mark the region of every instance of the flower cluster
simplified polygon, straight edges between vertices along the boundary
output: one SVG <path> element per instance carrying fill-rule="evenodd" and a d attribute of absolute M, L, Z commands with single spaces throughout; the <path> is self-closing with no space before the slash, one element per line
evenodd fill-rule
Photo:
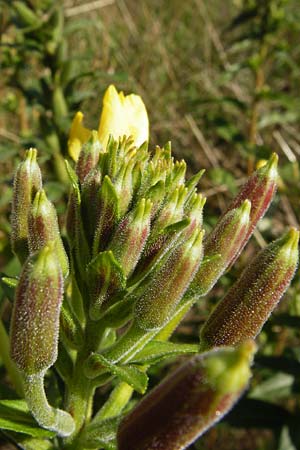
<path fill-rule="evenodd" d="M 205 237 L 202 222 L 205 198 L 196 190 L 203 171 L 186 180 L 186 162 L 173 160 L 170 143 L 148 150 L 148 119 L 145 107 L 139 96 L 125 96 L 110 85 L 105 95 L 99 128 L 93 131 L 82 126 L 83 113 L 77 113 L 72 124 L 69 141 L 69 152 L 76 164 L 66 163 L 71 185 L 66 217 L 67 247 L 62 238 L 54 205 L 47 199 L 34 148 L 28 151 L 15 176 L 12 221 L 12 245 L 23 266 L 16 293 L 11 326 L 11 355 L 22 375 L 25 397 L 32 413 L 41 427 L 51 430 L 65 439 L 67 448 L 118 448 L 122 450 L 183 449 L 227 412 L 245 389 L 250 378 L 250 366 L 255 348 L 253 341 L 288 286 L 297 266 L 299 232 L 293 229 L 261 251 L 213 311 L 201 330 L 199 345 L 175 344 L 169 340 L 174 330 L 194 303 L 207 294 L 224 272 L 238 257 L 270 203 L 276 190 L 277 158 L 275 154 L 251 176 L 210 233 Z M 134 390 L 143 394 L 147 388 L 149 366 L 168 356 L 199 353 L 157 387 L 124 418 L 123 412 Z M 43 382 L 46 370 L 54 364 L 65 386 L 64 410 L 50 406 L 45 394 Z M 110 383 L 114 378 L 118 381 L 108 400 L 93 417 L 91 407 L 96 387 Z"/>

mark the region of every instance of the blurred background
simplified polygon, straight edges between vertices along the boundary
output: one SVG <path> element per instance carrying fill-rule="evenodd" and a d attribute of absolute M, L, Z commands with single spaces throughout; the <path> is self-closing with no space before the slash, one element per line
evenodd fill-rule
<path fill-rule="evenodd" d="M 178 330 L 175 339 L 188 342 L 197 342 L 199 328 L 213 305 L 237 277 L 251 256 L 290 226 L 299 227 L 300 217 L 300 97 L 299 93 L 300 71 L 300 0 L 138 0 L 32 0 L 14 1 L 0 0 L 0 25 L 1 33 L 0 56 L 0 271 L 12 276 L 20 270 L 9 246 L 9 222 L 13 173 L 26 148 L 33 146 L 38 149 L 47 193 L 57 207 L 63 224 L 68 186 L 63 160 L 67 155 L 68 132 L 74 113 L 80 109 L 85 115 L 85 126 L 97 129 L 103 93 L 110 83 L 116 84 L 117 89 L 140 94 L 146 104 L 151 124 L 151 146 L 171 140 L 175 158 L 187 160 L 190 175 L 202 168 L 207 169 L 198 188 L 208 197 L 205 209 L 205 228 L 209 231 L 248 175 L 276 150 L 280 158 L 280 176 L 278 193 L 268 213 L 232 270 L 223 277 L 207 299 L 195 308 Z M 299 450 L 300 370 L 300 285 L 298 272 L 285 298 L 259 337 L 260 351 L 256 361 L 251 389 L 227 419 L 205 435 L 192 449 L 252 450 L 256 449 Z M 170 362 L 155 369 L 152 374 L 153 385 L 170 368 Z M 2 312 L 8 293 L 3 285 L 0 289 Z"/>

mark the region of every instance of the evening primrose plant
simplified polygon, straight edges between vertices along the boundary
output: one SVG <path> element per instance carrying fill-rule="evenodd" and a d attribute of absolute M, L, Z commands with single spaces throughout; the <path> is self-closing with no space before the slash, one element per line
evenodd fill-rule
<path fill-rule="evenodd" d="M 149 129 L 147 113 L 141 98 L 132 94 L 126 97 L 112 86 L 106 91 L 98 130 L 90 130 L 84 126 L 82 113 L 77 113 L 72 123 L 68 145 L 73 162 L 65 162 L 71 184 L 66 217 L 66 237 L 61 233 L 55 208 L 43 188 L 36 148 L 28 150 L 15 175 L 12 211 L 12 248 L 23 267 L 18 280 L 6 277 L 2 280 L 15 292 L 9 336 L 3 343 L 10 351 L 2 351 L 10 380 L 23 400 L 5 400 L 0 402 L 0 428 L 31 436 L 21 442 L 24 448 L 44 449 L 177 450 L 186 448 L 229 411 L 247 388 L 251 375 L 250 368 L 256 348 L 254 340 L 291 281 L 297 266 L 299 233 L 295 228 L 261 250 L 209 316 L 201 330 L 199 344 L 174 343 L 171 339 L 173 332 L 193 305 L 207 294 L 221 276 L 236 260 L 275 195 L 277 174 L 277 155 L 273 154 L 265 164 L 252 174 L 210 233 L 205 237 L 202 221 L 205 198 L 196 190 L 203 171 L 186 180 L 186 162 L 173 160 L 170 144 L 148 150 Z M 190 355 L 186 362 L 147 394 L 148 369 L 162 360 L 178 355 Z M 98 403 L 96 391 L 101 386 L 109 393 L 102 405 Z M 60 390 L 54 398 L 48 392 L 56 379 Z M 145 397 L 140 401 L 132 398 L 134 391 Z"/>

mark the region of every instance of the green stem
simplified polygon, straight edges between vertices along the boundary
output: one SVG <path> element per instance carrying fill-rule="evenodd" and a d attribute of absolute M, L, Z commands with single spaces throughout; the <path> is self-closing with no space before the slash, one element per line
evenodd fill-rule
<path fill-rule="evenodd" d="M 24 397 L 22 382 L 21 376 L 15 364 L 12 360 L 9 353 L 9 349 L 10 345 L 9 338 L 6 331 L 2 321 L 0 318 L 0 343 L 1 341 L 0 350 L 0 356 L 9 376 L 10 379 L 17 393 L 21 398 Z"/>
<path fill-rule="evenodd" d="M 95 416 L 92 423 L 95 424 L 104 420 L 110 418 L 114 417 L 120 414 L 129 401 L 131 397 L 133 392 L 133 388 L 125 382 L 120 382 L 114 389 L 111 393 L 108 399 L 102 407 Z"/>
<path fill-rule="evenodd" d="M 37 373 L 39 374 L 25 375 L 24 373 L 23 383 L 26 401 L 32 414 L 41 427 L 57 432 L 59 436 L 63 437 L 68 436 L 74 432 L 74 422 L 72 417 L 66 412 L 62 410 L 54 408 L 48 404 L 44 388 L 44 373 Z"/>
<path fill-rule="evenodd" d="M 78 448 L 81 433 L 86 424 L 88 424 L 91 418 L 92 413 L 93 399 L 95 388 L 94 383 L 85 377 L 83 369 L 85 361 L 92 351 L 97 350 L 105 329 L 100 327 L 98 322 L 88 321 L 86 326 L 85 339 L 85 343 L 82 349 L 78 352 L 74 368 L 73 374 L 68 387 L 69 392 L 67 402 L 67 409 L 73 417 L 75 422 L 75 430 L 72 436 L 67 439 L 67 448 L 74 450 Z"/>

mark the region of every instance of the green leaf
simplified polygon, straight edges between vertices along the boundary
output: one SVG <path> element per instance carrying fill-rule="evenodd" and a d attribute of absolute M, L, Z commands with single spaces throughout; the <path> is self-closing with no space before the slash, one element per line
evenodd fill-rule
<path fill-rule="evenodd" d="M 277 373 L 277 374 L 256 386 L 249 394 L 249 398 L 258 399 L 272 402 L 276 402 L 278 399 L 285 398 L 291 395 L 294 383 L 295 380 L 293 376 L 285 373 Z"/>
<path fill-rule="evenodd" d="M 74 190 L 80 199 L 80 192 L 78 184 L 78 178 L 76 173 L 72 167 L 71 166 L 68 160 L 65 160 L 66 169 L 71 183 Z"/>
<path fill-rule="evenodd" d="M 89 359 L 88 363 L 86 367 L 86 375 L 90 378 L 94 378 L 101 374 L 106 369 L 121 380 L 124 381 L 131 386 L 138 392 L 142 394 L 146 391 L 148 383 L 148 378 L 145 372 L 132 365 L 120 366 L 113 364 L 100 354 L 93 354 Z"/>
<path fill-rule="evenodd" d="M 103 321 L 106 327 L 114 328 L 118 328 L 125 325 L 132 316 L 133 302 L 130 296 L 124 299 L 117 302 L 110 307 L 104 312 L 102 316 L 99 317 L 99 320 Z"/>
<path fill-rule="evenodd" d="M 1 279 L 2 282 L 8 286 L 12 288 L 14 288 L 18 285 L 18 281 L 20 281 L 16 278 L 14 278 L 3 276 Z"/>
<path fill-rule="evenodd" d="M 284 426 L 282 430 L 280 435 L 279 442 L 277 449 L 278 450 L 297 450 L 297 448 L 293 443 L 290 436 L 289 430 L 287 426 Z"/>
<path fill-rule="evenodd" d="M 116 438 L 117 428 L 122 417 L 121 415 L 116 417 L 107 419 L 99 423 L 100 422 L 94 423 L 96 424 L 91 423 L 87 426 L 83 435 L 80 441 L 81 448 L 103 448 L 106 450 L 116 450 L 117 446 L 116 442 Z"/>
<path fill-rule="evenodd" d="M 199 350 L 199 346 L 195 344 L 178 344 L 170 342 L 157 341 L 153 340 L 146 345 L 141 351 L 136 354 L 132 362 L 137 363 L 150 363 L 152 364 L 160 361 L 165 358 L 190 353 L 197 353 Z"/>
<path fill-rule="evenodd" d="M 26 402 L 22 400 L 0 400 L 0 428 L 30 435 L 30 436 L 38 438 L 49 438 L 55 436 L 55 433 L 41 428 L 39 426 L 30 413 L 27 406 Z"/>

